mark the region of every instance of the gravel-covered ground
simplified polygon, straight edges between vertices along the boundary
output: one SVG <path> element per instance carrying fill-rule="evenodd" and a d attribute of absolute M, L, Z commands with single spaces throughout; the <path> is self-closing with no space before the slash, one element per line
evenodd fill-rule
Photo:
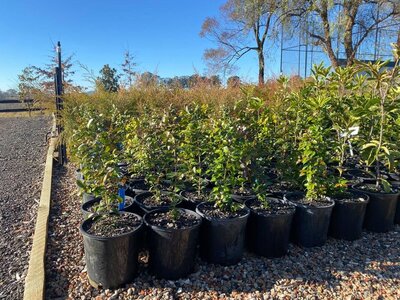
<path fill-rule="evenodd" d="M 21 299 L 23 295 L 24 281 L 27 270 L 31 245 L 31 237 L 33 233 L 36 219 L 36 213 L 39 200 L 47 146 L 45 140 L 46 134 L 50 129 L 50 117 L 14 118 L 0 117 L 0 226 L 1 230 L 0 241 L 0 299 Z"/>
<path fill-rule="evenodd" d="M 354 242 L 338 241 L 330 238 L 325 246 L 307 249 L 291 245 L 289 256 L 277 259 L 266 259 L 247 253 L 240 264 L 228 267 L 208 264 L 198 259 L 195 273 L 185 279 L 176 281 L 158 280 L 147 273 L 144 256 L 141 257 L 140 274 L 134 282 L 118 290 L 96 290 L 88 284 L 84 260 L 83 243 L 78 229 L 81 219 L 80 208 L 80 199 L 75 192 L 73 166 L 55 171 L 55 177 L 52 214 L 50 222 L 50 236 L 47 255 L 46 270 L 47 279 L 46 292 L 47 299 L 223 299 L 400 299 L 400 226 L 396 227 L 394 231 L 384 234 L 364 233 L 362 239 Z"/>

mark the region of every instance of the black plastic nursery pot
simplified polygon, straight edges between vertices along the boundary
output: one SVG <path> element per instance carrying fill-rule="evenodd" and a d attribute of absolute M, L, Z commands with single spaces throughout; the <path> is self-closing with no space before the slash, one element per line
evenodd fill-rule
<path fill-rule="evenodd" d="M 128 181 L 128 184 L 129 188 L 133 193 L 138 194 L 144 193 L 149 191 L 149 187 L 146 183 L 144 178 L 138 178 L 136 179 L 132 179 Z"/>
<path fill-rule="evenodd" d="M 344 173 L 344 175 L 347 179 L 354 180 L 363 181 L 367 180 L 371 180 L 375 178 L 374 175 L 364 170 L 363 170 L 355 168 L 353 169 L 346 170 Z"/>
<path fill-rule="evenodd" d="M 141 224 L 132 231 L 113 237 L 105 237 L 89 234 L 87 231 L 95 220 L 94 218 L 88 218 L 80 225 L 80 231 L 83 236 L 85 257 L 89 281 L 91 285 L 97 288 L 101 287 L 106 289 L 119 287 L 124 284 L 132 281 L 137 274 L 138 266 L 138 255 L 141 244 L 141 237 L 143 225 L 143 220 L 141 220 Z M 119 212 L 122 213 L 129 213 L 127 212 Z"/>
<path fill-rule="evenodd" d="M 397 206 L 395 214 L 395 221 L 394 219 L 395 224 L 400 224 L 400 201 L 398 198 L 397 205 Z"/>
<path fill-rule="evenodd" d="M 280 257 L 285 255 L 288 250 L 292 222 L 295 211 L 295 206 L 291 204 L 284 204 L 280 199 L 274 198 L 270 198 L 269 201 L 274 201 L 288 207 L 283 213 L 277 213 L 265 214 L 251 208 L 251 205 L 254 200 L 247 200 L 246 205 L 251 211 L 247 226 L 247 241 L 248 249 L 258 255 L 266 257 Z"/>
<path fill-rule="evenodd" d="M 234 201 L 240 203 L 244 204 L 246 201 L 250 200 L 254 200 L 258 197 L 254 194 L 250 194 L 246 195 L 240 194 L 232 194 L 231 196 Z"/>
<path fill-rule="evenodd" d="M 89 216 L 93 214 L 93 212 L 90 208 L 98 204 L 101 200 L 101 199 L 102 198 L 98 197 L 85 202 L 81 205 L 81 211 L 84 219 L 88 218 Z M 123 211 L 129 212 L 133 212 L 134 202 L 134 201 L 131 197 L 127 196 L 126 195 L 126 200 L 128 203 L 125 207 Z"/>
<path fill-rule="evenodd" d="M 400 224 L 400 192 L 398 198 L 397 202 L 395 214 L 394 221 L 395 224 Z M 389 182 L 394 186 L 399 189 L 400 187 L 400 181 L 395 181 L 393 180 Z"/>
<path fill-rule="evenodd" d="M 244 250 L 246 229 L 247 221 L 251 211 L 245 207 L 242 208 L 247 212 L 245 214 L 234 218 L 213 218 L 209 217 L 202 212 L 202 206 L 211 204 L 206 203 L 202 203 L 197 206 L 196 211 L 203 219 L 200 236 L 200 253 L 203 259 L 208 262 L 223 265 L 232 265 L 237 263 L 242 259 Z"/>
<path fill-rule="evenodd" d="M 95 199 L 95 196 L 92 194 L 88 193 L 84 193 L 82 194 L 83 202 L 84 203 L 85 203 Z"/>
<path fill-rule="evenodd" d="M 367 189 L 362 189 L 362 185 L 375 185 L 375 181 L 365 181 L 354 186 L 354 190 L 355 190 L 361 193 L 364 193 L 370 197 L 369 202 L 367 206 L 366 211 L 364 222 L 364 228 L 369 231 L 376 232 L 387 232 L 393 229 L 398 199 L 399 197 L 399 192 L 388 193 L 378 192 L 373 192 Z"/>
<path fill-rule="evenodd" d="M 75 179 L 78 180 L 83 180 L 83 175 L 81 171 L 82 170 L 78 168 L 78 169 L 75 170 Z"/>
<path fill-rule="evenodd" d="M 327 239 L 331 214 L 335 203 L 333 200 L 329 200 L 329 204 L 322 206 L 317 206 L 305 204 L 299 202 L 305 195 L 301 193 L 289 193 L 285 195 L 285 199 L 295 205 L 296 209 L 292 224 L 292 232 L 291 237 L 293 241 L 300 246 L 305 247 L 315 247 L 324 245 Z"/>
<path fill-rule="evenodd" d="M 192 226 L 184 228 L 165 228 L 160 226 L 152 225 L 148 220 L 150 215 L 159 212 L 165 212 L 169 209 L 159 209 L 147 213 L 144 217 L 144 221 L 147 226 L 147 240 L 149 252 L 149 268 L 156 277 L 173 280 L 185 277 L 192 273 L 194 269 L 200 230 L 202 220 L 200 216 L 194 212 L 186 209 L 179 209 L 181 213 L 192 215 L 199 221 Z"/>
<path fill-rule="evenodd" d="M 362 233 L 364 219 L 367 206 L 369 199 L 368 195 L 350 190 L 349 192 L 355 199 L 346 199 L 345 196 L 340 198 L 337 197 L 333 198 L 335 202 L 335 205 L 332 212 L 330 225 L 329 230 L 329 235 L 337 239 L 340 239 L 352 241 L 360 238 Z"/>
<path fill-rule="evenodd" d="M 148 192 L 143 192 L 139 194 L 138 194 L 134 197 L 134 201 L 136 205 L 140 208 L 140 213 L 137 213 L 142 216 L 143 216 L 147 213 L 157 209 L 167 209 L 171 206 L 168 204 L 169 205 L 164 205 L 150 206 L 143 204 L 143 201 L 147 198 L 152 196 L 153 194 L 152 192 L 146 191 Z"/>
<path fill-rule="evenodd" d="M 202 201 L 197 199 L 193 199 L 188 193 L 192 191 L 183 191 L 178 194 L 182 197 L 182 201 L 179 206 L 182 208 L 192 210 L 190 211 L 195 211 L 198 204 L 199 204 L 205 201 L 204 200 Z"/>

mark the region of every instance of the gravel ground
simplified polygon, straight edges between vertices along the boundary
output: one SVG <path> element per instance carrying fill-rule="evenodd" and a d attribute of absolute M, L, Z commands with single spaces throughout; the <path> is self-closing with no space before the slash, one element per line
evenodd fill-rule
<path fill-rule="evenodd" d="M 50 129 L 50 119 L 46 117 L 37 117 L 33 118 L 0 118 L 0 226 L 1 230 L 0 241 L 0 299 L 21 299 L 23 295 L 24 281 L 27 270 L 31 245 L 31 239 L 34 229 L 37 208 L 40 197 L 40 193 L 45 160 L 46 148 L 45 135 Z"/>
<path fill-rule="evenodd" d="M 72 165 L 65 169 L 56 170 L 55 176 L 53 204 L 46 267 L 47 282 L 46 291 L 46 299 L 258 299 L 400 299 L 400 227 L 386 234 L 364 233 L 362 239 L 352 242 L 329 239 L 326 246 L 306 249 L 291 245 L 287 256 L 279 259 L 266 259 L 247 253 L 241 263 L 235 266 L 225 267 L 209 264 L 198 260 L 195 273 L 185 279 L 176 281 L 158 280 L 147 273 L 144 254 L 140 259 L 141 263 L 139 275 L 134 282 L 118 290 L 96 290 L 88 284 L 84 260 L 83 243 L 78 229 L 81 219 L 80 208 L 80 200 L 75 191 Z"/>

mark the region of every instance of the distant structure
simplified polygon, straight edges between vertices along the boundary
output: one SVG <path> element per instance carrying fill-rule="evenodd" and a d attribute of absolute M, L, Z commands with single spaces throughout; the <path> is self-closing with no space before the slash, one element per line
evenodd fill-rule
<path fill-rule="evenodd" d="M 280 52 L 280 73 L 288 75 L 297 75 L 302 77 L 306 77 L 310 76 L 313 64 L 320 63 L 322 60 L 327 65 L 331 64 L 326 54 L 320 46 L 314 45 L 308 35 L 305 31 L 299 30 L 299 34 L 295 36 L 289 41 L 285 41 L 282 33 Z M 391 29 L 400 26 L 400 22 L 390 27 L 386 26 L 376 28 L 371 34 L 373 37 L 359 47 L 356 56 L 356 60 L 367 62 L 373 62 L 379 59 L 384 60 L 390 60 L 388 67 L 394 66 L 391 43 L 396 41 L 399 33 L 399 29 Z M 339 42 L 338 36 L 332 38 L 332 43 L 336 45 L 336 54 L 340 66 L 345 66 L 347 61 L 343 47 Z M 360 33 L 354 33 L 355 36 L 360 35 Z"/>

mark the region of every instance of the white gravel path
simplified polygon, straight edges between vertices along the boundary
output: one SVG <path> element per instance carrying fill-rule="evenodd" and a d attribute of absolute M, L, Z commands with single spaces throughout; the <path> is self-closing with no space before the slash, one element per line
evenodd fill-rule
<path fill-rule="evenodd" d="M 26 275 L 31 245 L 31 240 L 36 219 L 37 204 L 39 200 L 46 152 L 46 134 L 50 129 L 50 117 L 22 117 L 16 118 L 0 117 L 0 226 L 1 230 L 0 239 L 0 299 L 22 299 L 23 295 L 24 281 Z"/>

